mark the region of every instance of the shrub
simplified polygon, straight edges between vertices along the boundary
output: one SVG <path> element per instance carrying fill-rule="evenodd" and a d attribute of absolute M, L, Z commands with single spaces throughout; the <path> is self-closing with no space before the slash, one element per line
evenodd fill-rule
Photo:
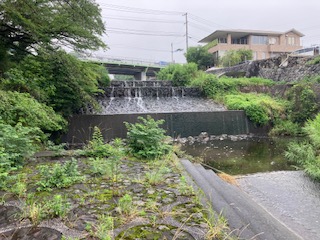
<path fill-rule="evenodd" d="M 98 157 L 102 158 L 103 157 L 107 157 L 111 155 L 112 150 L 112 146 L 104 143 L 104 139 L 100 129 L 96 126 L 95 125 L 93 132 L 92 139 L 85 148 L 84 150 L 84 154 L 88 156 Z"/>
<path fill-rule="evenodd" d="M 130 153 L 134 156 L 139 158 L 154 159 L 158 157 L 162 156 L 167 153 L 170 149 L 170 145 L 164 142 L 166 138 L 165 134 L 165 130 L 159 127 L 159 125 L 164 123 L 164 120 L 160 120 L 156 121 L 148 115 L 147 118 L 138 117 L 139 123 L 132 124 L 125 122 L 126 127 L 128 131 L 127 136 L 128 145 Z"/>
<path fill-rule="evenodd" d="M 194 63 L 183 64 L 185 65 L 176 64 L 172 64 L 160 70 L 156 75 L 158 79 L 163 80 L 170 80 L 172 81 L 174 86 L 184 86 L 188 85 L 191 81 L 198 73 L 197 65 Z"/>
<path fill-rule="evenodd" d="M 40 180 L 36 183 L 39 187 L 36 189 L 40 191 L 42 190 L 49 191 L 53 189 L 51 188 L 62 188 L 70 186 L 75 183 L 84 180 L 84 176 L 83 178 L 78 170 L 78 165 L 76 160 L 72 159 L 71 161 L 67 161 L 63 164 L 57 163 L 52 166 L 46 165 L 41 165 L 37 167 L 39 169 L 40 175 Z"/>
<path fill-rule="evenodd" d="M 318 114 L 314 120 L 308 120 L 304 128 L 303 129 L 308 135 L 310 139 L 314 146 L 318 149 L 320 149 L 320 114 Z"/>
<path fill-rule="evenodd" d="M 260 94 L 235 94 L 231 95 L 227 95 L 223 98 L 228 109 L 235 110 L 244 110 L 250 120 L 259 125 L 265 125 L 269 123 L 275 122 L 285 110 L 285 102 L 278 101 L 266 95 Z"/>
<path fill-rule="evenodd" d="M 285 153 L 285 157 L 290 161 L 294 163 L 297 163 L 303 166 L 304 165 L 307 163 L 309 163 L 313 162 L 316 158 L 316 153 L 313 147 L 310 143 L 306 142 L 301 143 L 293 142 L 289 144 L 288 147 L 287 151 Z"/>
<path fill-rule="evenodd" d="M 40 137 L 42 133 L 39 128 L 33 127 L 23 127 L 20 122 L 14 127 L 10 125 L 3 123 L 0 119 L 0 145 L 2 148 L 2 158 L 6 159 L 3 164 L 10 162 L 10 167 L 16 167 L 21 166 L 24 162 L 24 160 L 28 158 L 34 154 L 39 148 L 38 144 L 40 143 Z"/>
<path fill-rule="evenodd" d="M 313 59 L 308 61 L 306 64 L 307 65 L 311 66 L 309 65 L 315 65 L 320 63 L 320 56 L 318 56 L 314 58 Z"/>
<path fill-rule="evenodd" d="M 62 130 L 66 126 L 66 122 L 60 115 L 56 114 L 52 108 L 40 103 L 32 97 L 27 93 L 21 93 L 17 92 L 5 91 L 0 90 L 0 116 L 4 122 L 13 126 L 20 122 L 22 126 L 29 127 L 37 127 L 45 131 L 55 131 Z"/>
<path fill-rule="evenodd" d="M 54 195 L 52 200 L 48 200 L 46 204 L 45 203 L 45 207 L 47 214 L 45 215 L 49 216 L 54 217 L 65 217 L 70 207 L 70 203 L 64 198 L 61 195 L 57 194 L 59 195 Z"/>
<path fill-rule="evenodd" d="M 302 129 L 301 128 L 297 123 L 293 123 L 292 121 L 288 120 L 280 120 L 282 121 L 277 121 L 275 125 L 271 130 L 269 133 L 269 135 L 274 136 L 281 136 L 279 135 L 286 136 L 296 136 L 300 134 Z"/>
<path fill-rule="evenodd" d="M 288 99 L 290 103 L 289 108 L 289 113 L 290 119 L 294 122 L 301 124 L 302 124 L 307 120 L 313 118 L 317 111 L 318 111 L 319 107 L 317 104 L 316 96 L 314 92 L 309 84 L 298 84 L 293 87 L 292 87 L 288 93 Z"/>

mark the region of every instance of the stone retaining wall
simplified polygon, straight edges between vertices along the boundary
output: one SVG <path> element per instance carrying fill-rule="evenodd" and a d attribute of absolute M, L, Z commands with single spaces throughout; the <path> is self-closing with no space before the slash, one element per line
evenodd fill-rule
<path fill-rule="evenodd" d="M 238 72 L 239 73 L 245 73 L 245 77 L 260 77 L 277 81 L 282 81 L 289 82 L 298 81 L 303 79 L 307 77 L 320 75 L 320 64 L 311 65 L 305 64 L 310 60 L 315 57 L 293 57 L 279 56 L 279 57 L 262 60 L 254 61 L 230 67 L 218 69 L 210 70 L 206 72 L 219 75 Z"/>

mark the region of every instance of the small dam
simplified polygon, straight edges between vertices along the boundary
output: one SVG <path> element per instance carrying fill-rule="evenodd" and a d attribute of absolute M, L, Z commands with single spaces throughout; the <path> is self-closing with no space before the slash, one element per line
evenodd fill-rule
<path fill-rule="evenodd" d="M 139 116 L 145 117 L 149 115 L 157 120 L 162 119 L 166 120 L 162 127 L 163 127 L 171 137 L 185 137 L 198 135 L 202 132 L 206 132 L 211 135 L 219 135 L 224 134 L 233 135 L 248 134 L 253 130 L 253 126 L 248 120 L 243 111 L 227 111 L 224 106 L 204 97 L 202 92 L 199 89 L 190 87 L 177 87 L 173 86 L 171 81 L 140 81 L 137 80 L 133 81 L 112 81 L 110 87 L 104 89 L 104 93 L 100 94 L 97 99 L 101 107 L 100 111 L 90 110 L 80 115 L 73 116 L 69 121 L 69 127 L 68 132 L 64 137 L 63 141 L 73 144 L 85 144 L 91 137 L 94 126 L 98 126 L 107 140 L 113 139 L 117 137 L 125 138 L 127 131 L 123 122 L 135 123 Z"/>

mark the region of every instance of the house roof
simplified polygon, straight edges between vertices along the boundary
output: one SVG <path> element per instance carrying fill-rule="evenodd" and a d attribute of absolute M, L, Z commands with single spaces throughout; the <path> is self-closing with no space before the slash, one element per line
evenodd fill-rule
<path fill-rule="evenodd" d="M 230 29 L 228 30 L 217 30 L 211 34 L 204 38 L 199 41 L 199 43 L 208 43 L 218 38 L 223 38 L 227 37 L 227 34 L 232 34 L 233 37 L 235 37 L 239 38 L 254 34 L 254 35 L 263 36 L 267 35 L 268 36 L 278 36 L 291 32 L 293 32 L 301 37 L 302 37 L 305 35 L 300 32 L 294 29 L 284 32 L 269 31 L 255 30 L 250 30 L 234 29 Z"/>

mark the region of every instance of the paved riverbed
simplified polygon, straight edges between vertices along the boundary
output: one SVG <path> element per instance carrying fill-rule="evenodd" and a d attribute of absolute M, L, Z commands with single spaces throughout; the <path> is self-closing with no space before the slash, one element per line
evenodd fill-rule
<path fill-rule="evenodd" d="M 312 181 L 301 171 L 278 171 L 280 172 L 261 173 L 243 176 L 238 179 L 239 187 L 274 216 L 281 221 L 304 239 L 309 240 L 316 240 L 320 239 L 320 184 Z"/>

